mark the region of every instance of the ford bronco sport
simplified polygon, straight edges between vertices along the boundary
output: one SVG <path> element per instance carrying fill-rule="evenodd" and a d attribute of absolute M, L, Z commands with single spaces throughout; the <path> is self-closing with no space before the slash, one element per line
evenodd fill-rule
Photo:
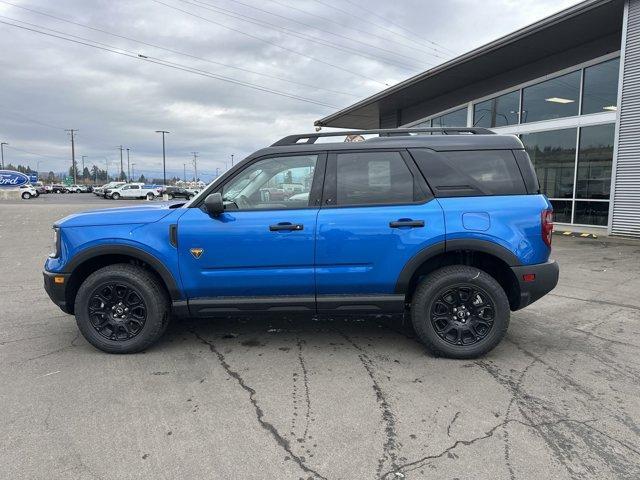
<path fill-rule="evenodd" d="M 110 353 L 140 352 L 160 339 L 171 315 L 198 317 L 259 313 L 354 314 L 409 314 L 418 337 L 434 354 L 456 358 L 469 358 L 485 354 L 499 343 L 507 329 L 511 313 L 532 303 L 557 286 L 558 264 L 549 260 L 553 225 L 551 203 L 540 192 L 536 174 L 519 138 L 476 128 L 423 128 L 292 135 L 256 152 L 232 168 L 186 204 L 107 209 L 71 215 L 54 224 L 55 248 L 45 264 L 44 283 L 49 296 L 63 311 L 75 315 L 79 330 L 93 346 Z M 376 135 L 360 143 L 319 141 L 347 135 Z M 286 184 L 300 184 L 304 192 L 283 190 Z M 282 197 L 268 194 L 282 189 Z"/>

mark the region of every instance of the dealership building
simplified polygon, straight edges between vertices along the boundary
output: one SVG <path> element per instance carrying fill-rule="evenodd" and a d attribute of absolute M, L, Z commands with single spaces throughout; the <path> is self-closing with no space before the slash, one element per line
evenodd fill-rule
<path fill-rule="evenodd" d="M 536 169 L 542 190 L 553 203 L 556 223 L 565 224 L 578 231 L 594 229 L 616 235 L 640 236 L 640 0 L 588 0 L 413 77 L 316 122 L 320 126 L 360 129 L 430 126 L 437 127 L 489 127 L 497 133 L 514 134 L 520 137 Z"/>

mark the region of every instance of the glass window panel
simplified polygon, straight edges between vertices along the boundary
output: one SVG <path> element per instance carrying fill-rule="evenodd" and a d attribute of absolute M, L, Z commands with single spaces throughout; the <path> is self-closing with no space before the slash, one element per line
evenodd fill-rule
<path fill-rule="evenodd" d="M 579 224 L 605 226 L 608 224 L 608 220 L 609 202 L 576 201 L 574 223 Z"/>
<path fill-rule="evenodd" d="M 251 164 L 238 174 L 223 187 L 223 199 L 233 204 L 240 210 L 265 209 L 287 209 L 304 208 L 308 206 L 310 191 L 318 155 L 301 155 L 297 156 L 274 157 L 257 161 Z"/>
<path fill-rule="evenodd" d="M 450 112 L 446 114 L 432 119 L 432 123 L 433 127 L 467 127 L 467 108 L 463 108 L 458 110 Z"/>
<path fill-rule="evenodd" d="M 580 128 L 580 143 L 578 157 L 578 166 L 576 192 L 576 198 L 603 199 L 609 199 L 610 193 L 615 124 L 607 124 Z"/>
<path fill-rule="evenodd" d="M 582 109 L 582 114 L 598 113 L 617 110 L 617 99 L 619 64 L 619 57 L 606 62 L 586 68 L 584 72 L 584 79 Z"/>
<path fill-rule="evenodd" d="M 337 155 L 337 205 L 346 205 L 412 203 L 414 199 L 414 181 L 413 176 L 401 156 L 399 152 L 364 152 L 362 153 L 342 153 Z"/>
<path fill-rule="evenodd" d="M 553 211 L 554 221 L 561 223 L 571 223 L 571 217 L 572 201 L 565 201 L 551 200 Z"/>
<path fill-rule="evenodd" d="M 580 71 L 576 71 L 523 89 L 523 100 L 522 123 L 552 119 L 578 115 L 579 98 L 580 90 Z"/>
<path fill-rule="evenodd" d="M 515 91 L 474 105 L 474 126 L 483 127 L 497 127 L 518 124 L 519 100 L 519 91 Z"/>
<path fill-rule="evenodd" d="M 534 166 L 539 180 L 542 192 L 551 198 L 572 198 L 575 164 L 575 153 L 577 128 L 566 129 L 526 134 L 520 136 Z"/>

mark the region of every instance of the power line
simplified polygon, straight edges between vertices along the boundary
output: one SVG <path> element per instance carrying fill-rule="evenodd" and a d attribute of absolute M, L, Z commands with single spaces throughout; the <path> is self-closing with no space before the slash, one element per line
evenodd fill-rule
<path fill-rule="evenodd" d="M 279 30 L 289 35 L 342 51 L 345 51 L 366 58 L 393 64 L 411 70 L 417 68 L 404 63 L 380 57 L 370 55 L 346 46 L 337 44 L 284 27 L 223 8 L 206 2 L 202 0 L 177 0 L 185 3 L 197 6 L 226 16 L 264 27 Z M 402 57 L 413 62 L 416 61 L 415 57 L 408 56 L 385 48 L 340 34 L 334 34 L 337 36 L 381 51 L 390 54 L 394 57 Z M 332 32 L 307 25 L 309 27 L 334 35 Z"/>
<path fill-rule="evenodd" d="M 74 25 L 118 38 L 124 39 L 129 41 L 175 54 L 184 56 L 217 65 L 281 81 L 313 89 L 326 91 L 332 93 L 354 97 L 358 97 L 352 93 L 344 92 L 292 80 L 278 76 L 264 73 L 245 68 L 216 61 L 166 47 L 112 32 L 54 15 L 48 13 L 12 3 L 4 0 L 0 0 L 0 2 L 34 13 Z"/>
<path fill-rule="evenodd" d="M 288 21 L 302 25 L 308 28 L 312 28 L 328 34 L 336 36 L 361 43 L 365 43 L 356 39 L 340 34 L 332 32 L 304 22 L 299 21 L 299 20 L 260 8 L 243 2 L 239 0 L 230 0 L 230 1 L 261 12 L 284 19 Z M 432 47 L 427 47 L 435 51 L 448 55 L 448 53 L 439 50 Z M 418 50 L 427 54 L 434 55 L 430 52 L 420 49 Z M 416 48 L 412 46 L 401 44 L 409 48 Z M 385 28 L 396 35 L 398 33 Z M 414 40 L 411 40 L 421 46 L 424 46 Z"/>
<path fill-rule="evenodd" d="M 16 147 L 5 145 L 5 148 L 10 148 L 8 149 L 19 151 L 30 155 L 39 156 L 44 158 L 48 158 L 56 160 L 60 160 L 62 158 L 60 157 L 56 157 L 49 155 L 33 152 L 22 149 Z"/>
<path fill-rule="evenodd" d="M 215 79 L 287 98 L 334 109 L 339 107 L 319 101 L 272 89 L 258 85 L 223 76 L 210 72 L 152 57 L 147 56 L 98 42 L 37 25 L 35 27 L 42 28 L 49 31 L 48 32 L 0 20 L 0 23 L 47 36 L 52 37 L 128 57 L 183 71 L 190 73 Z M 15 21 L 29 25 L 34 26 L 33 24 L 9 18 L 9 20 Z M 8 18 L 1 15 L 0 18 Z M 76 41 L 74 38 L 81 39 Z"/>
<path fill-rule="evenodd" d="M 413 36 L 411 37 L 404 35 L 377 23 L 358 16 L 359 20 L 370 24 L 413 42 L 419 45 L 426 46 L 414 39 L 417 38 L 421 38 L 419 34 L 411 31 L 401 25 L 391 21 L 386 17 L 379 15 L 370 9 L 365 8 L 350 0 L 343 0 L 362 11 L 365 11 L 371 15 L 381 19 L 386 23 L 396 26 L 396 27 L 406 31 Z M 434 46 L 432 47 L 427 47 L 446 55 L 455 54 L 457 53 L 449 48 L 428 39 L 421 39 L 424 41 Z M 328 7 L 332 8 L 340 12 L 353 16 L 353 12 L 348 11 L 320 0 L 315 0 L 316 2 Z"/>
<path fill-rule="evenodd" d="M 377 83 L 381 85 L 388 86 L 387 84 L 368 76 L 321 59 L 303 53 L 257 36 L 229 26 L 194 13 L 165 3 L 159 0 L 150 0 L 156 3 L 161 4 L 167 7 L 205 21 L 219 26 L 226 29 L 254 39 L 300 56 L 332 67 L 337 69 L 365 79 Z"/>
<path fill-rule="evenodd" d="M 58 130 L 64 130 L 62 127 L 54 126 L 50 124 L 33 119 L 30 118 L 20 114 L 18 114 L 12 111 L 7 110 L 1 107 L 0 107 L 3 111 L 8 112 L 9 112 L 9 116 L 13 116 L 16 117 L 21 118 L 30 122 L 53 129 Z"/>
<path fill-rule="evenodd" d="M 333 23 L 337 25 L 341 28 L 349 28 L 355 31 L 365 34 L 365 35 L 375 37 L 387 43 L 391 41 L 405 47 L 409 47 L 405 44 L 400 43 L 393 41 L 393 40 L 383 36 L 345 24 L 346 23 L 339 22 L 331 18 L 316 14 L 308 11 L 282 2 L 278 0 L 270 0 L 270 1 L 286 8 L 298 11 L 309 16 L 316 17 L 328 22 Z M 439 58 L 445 59 L 435 53 L 429 53 L 429 54 Z"/>

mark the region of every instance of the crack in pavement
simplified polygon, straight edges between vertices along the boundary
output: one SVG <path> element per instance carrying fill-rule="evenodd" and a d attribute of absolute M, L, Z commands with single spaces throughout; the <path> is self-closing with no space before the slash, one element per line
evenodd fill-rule
<path fill-rule="evenodd" d="M 221 352 L 217 349 L 213 343 L 200 336 L 195 330 L 191 330 L 194 336 L 204 344 L 208 346 L 211 352 L 215 354 L 220 364 L 228 375 L 236 380 L 240 387 L 249 394 L 249 399 L 255 411 L 257 420 L 262 428 L 272 435 L 276 442 L 295 462 L 302 470 L 315 476 L 323 480 L 328 480 L 327 478 L 305 464 L 302 458 L 295 454 L 292 450 L 289 441 L 284 438 L 278 431 L 275 426 L 264 419 L 264 412 L 257 402 L 256 397 L 256 390 L 246 384 L 246 383 L 239 373 L 232 369 Z"/>
<path fill-rule="evenodd" d="M 569 419 L 562 419 L 550 422 L 542 422 L 535 424 L 528 423 L 515 419 L 508 419 L 496 425 L 482 435 L 468 440 L 457 440 L 450 446 L 439 453 L 423 457 L 417 460 L 400 465 L 395 469 L 387 472 L 378 478 L 381 480 L 389 480 L 397 476 L 398 473 L 403 474 L 407 472 L 415 470 L 422 467 L 431 461 L 439 459 L 443 457 L 460 446 L 469 446 L 475 443 L 492 437 L 497 430 L 511 423 L 516 423 L 526 427 L 536 429 L 545 426 L 552 426 L 565 423 L 574 423 L 588 426 L 587 423 L 597 421 L 594 419 L 585 420 Z"/>
<path fill-rule="evenodd" d="M 303 375 L 303 383 L 305 391 L 305 401 L 306 405 L 305 424 L 304 431 L 302 437 L 303 441 L 307 439 L 310 422 L 311 412 L 311 400 L 309 384 L 308 377 L 308 372 L 305 361 L 303 355 L 303 351 L 302 347 L 305 342 L 302 340 L 298 339 L 297 345 L 298 347 L 298 358 L 301 368 Z"/>
<path fill-rule="evenodd" d="M 457 411 L 449 424 L 447 428 L 447 436 L 451 437 L 450 436 L 450 430 L 453 425 L 454 424 L 461 413 L 460 411 Z"/>
<path fill-rule="evenodd" d="M 550 293 L 547 295 L 555 297 L 576 300 L 586 302 L 612 306 L 619 307 L 623 307 L 628 309 L 639 310 L 640 312 L 640 306 L 639 306 L 604 300 L 586 299 L 571 296 L 552 293 Z"/>
<path fill-rule="evenodd" d="M 359 351 L 358 357 L 366 371 L 372 382 L 372 386 L 379 406 L 382 413 L 382 418 L 385 425 L 385 432 L 386 438 L 383 445 L 383 453 L 378 463 L 376 474 L 379 478 L 387 458 L 391 461 L 391 467 L 396 469 L 397 455 L 397 434 L 395 428 L 396 420 L 386 396 L 375 377 L 374 363 L 366 353 L 364 349 L 355 343 L 351 338 L 341 331 L 337 332 L 350 344 Z"/>

